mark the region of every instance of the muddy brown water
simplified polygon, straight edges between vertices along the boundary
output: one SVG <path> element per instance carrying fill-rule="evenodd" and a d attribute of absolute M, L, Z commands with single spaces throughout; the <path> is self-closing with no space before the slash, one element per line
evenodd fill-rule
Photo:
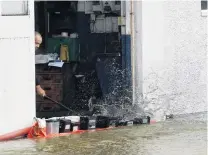
<path fill-rule="evenodd" d="M 48 139 L 34 140 L 23 139 L 19 140 L 4 142 L 0 143 L 0 155 L 207 155 L 207 113 L 199 113 L 201 114 L 187 115 L 182 116 L 163 122 L 150 125 L 145 125 L 112 129 L 112 130 L 99 131 L 88 133 L 78 134 Z"/>

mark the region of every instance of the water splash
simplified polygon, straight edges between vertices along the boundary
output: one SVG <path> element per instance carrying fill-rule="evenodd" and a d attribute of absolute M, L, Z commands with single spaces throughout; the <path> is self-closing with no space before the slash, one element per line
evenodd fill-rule
<path fill-rule="evenodd" d="M 137 116 L 140 116 L 145 115 L 142 109 L 137 105 L 133 105 L 132 102 L 132 92 L 131 88 L 127 88 L 125 84 L 127 82 L 124 80 L 125 74 L 126 76 L 126 71 L 119 68 L 117 63 L 115 59 L 112 59 L 110 63 L 106 63 L 111 65 L 107 65 L 104 67 L 110 67 L 110 71 L 109 69 L 106 74 L 108 75 L 109 79 L 109 80 L 111 84 L 109 89 L 111 90 L 110 93 L 106 94 L 105 95 L 103 99 L 101 99 L 97 100 L 95 105 L 92 104 L 92 96 L 88 103 L 89 109 L 93 109 L 95 107 L 99 109 L 101 115 L 106 115 L 116 117 L 122 117 L 127 119 L 131 119 Z"/>
<path fill-rule="evenodd" d="M 115 59 L 112 59 L 110 65 L 111 66 L 104 66 L 111 68 L 107 73 L 111 82 L 110 88 L 111 92 L 107 94 L 101 99 L 95 99 L 94 96 L 90 98 L 88 102 L 88 106 L 91 111 L 94 107 L 98 108 L 101 115 L 116 116 L 122 117 L 126 119 L 132 119 L 132 118 L 144 116 L 144 115 L 149 116 L 158 120 L 164 120 L 166 115 L 171 114 L 171 103 L 175 102 L 176 98 L 182 95 L 182 93 L 174 93 L 166 92 L 161 88 L 163 88 L 160 83 L 163 79 L 157 73 L 153 71 L 145 78 L 144 77 L 143 84 L 149 90 L 144 93 L 135 92 L 137 99 L 136 104 L 132 104 L 132 88 L 126 87 L 124 78 L 126 74 L 126 70 L 119 69 L 118 65 Z M 96 100 L 96 102 L 92 102 L 92 100 Z"/>

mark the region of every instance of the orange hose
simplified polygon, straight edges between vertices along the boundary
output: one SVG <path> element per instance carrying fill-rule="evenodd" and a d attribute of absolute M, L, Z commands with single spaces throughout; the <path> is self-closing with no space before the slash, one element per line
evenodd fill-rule
<path fill-rule="evenodd" d="M 28 134 L 32 127 L 26 127 L 28 128 L 21 129 L 7 134 L 1 135 L 0 136 L 0 141 L 4 141 L 13 139 L 17 137 L 23 136 L 27 134 Z M 48 135 L 44 138 L 49 138 L 61 136 L 64 136 L 72 134 L 80 134 L 86 132 L 99 131 L 106 130 L 114 128 L 120 128 L 118 127 L 110 127 L 106 128 L 99 128 L 92 130 L 80 130 L 72 132 L 65 133 L 53 134 Z M 157 122 L 155 120 L 151 120 L 150 123 L 151 124 L 153 124 Z M 36 139 L 35 137 L 34 139 Z"/>
<path fill-rule="evenodd" d="M 0 141 L 4 141 L 13 139 L 18 137 L 23 136 L 27 134 L 28 134 L 28 133 L 31 128 L 32 127 L 28 127 L 26 128 L 25 128 L 12 132 L 2 135 L 0 135 Z"/>

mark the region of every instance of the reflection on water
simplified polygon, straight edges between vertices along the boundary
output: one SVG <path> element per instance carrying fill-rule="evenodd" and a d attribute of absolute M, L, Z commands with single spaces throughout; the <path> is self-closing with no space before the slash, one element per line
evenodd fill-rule
<path fill-rule="evenodd" d="M 32 140 L 20 140 L 0 143 L 0 155 L 14 154 L 29 155 L 27 154 L 36 155 L 64 155 L 68 154 L 73 155 L 138 155 L 181 155 L 179 154 L 188 155 L 207 155 L 207 119 L 207 114 L 203 113 L 203 114 L 184 116 L 171 120 L 161 123 L 150 125 L 146 125 L 130 127 L 119 128 L 110 130 L 73 135 L 67 136 L 54 138 L 50 139 Z"/>

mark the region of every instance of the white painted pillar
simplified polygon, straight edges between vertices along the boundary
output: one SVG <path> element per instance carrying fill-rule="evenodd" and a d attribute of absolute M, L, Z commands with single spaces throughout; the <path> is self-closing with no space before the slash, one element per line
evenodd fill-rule
<path fill-rule="evenodd" d="M 164 47 L 164 10 L 163 6 L 164 2 L 162 1 L 142 1 L 142 15 L 141 13 L 142 24 L 141 28 L 142 36 L 140 41 L 136 42 L 141 43 L 142 47 L 142 49 L 141 50 L 138 46 L 137 54 L 139 58 L 142 54 L 142 74 L 142 78 L 142 82 L 143 96 L 147 99 L 146 104 L 147 111 L 151 111 L 153 114 L 152 120 L 153 119 L 157 120 L 155 121 L 160 121 L 164 120 L 164 116 L 165 112 L 163 108 L 165 106 L 163 102 L 159 96 L 161 92 L 159 83 L 162 83 L 160 75 L 164 68 L 164 52 L 165 54 Z M 152 99 L 153 96 L 158 99 L 154 102 Z M 141 38 L 139 37 L 139 35 L 137 39 Z M 159 79 L 156 77 L 160 77 Z M 150 76 L 153 75 L 155 76 Z M 157 108 L 160 107 L 159 109 Z"/>
<path fill-rule="evenodd" d="M 134 90 L 133 88 L 134 94 L 133 92 L 134 100 L 133 104 L 139 104 L 143 92 L 142 89 L 143 88 L 142 81 L 143 77 L 142 60 L 142 22 L 142 5 L 143 1 L 134 1 L 133 4 L 133 12 L 134 16 L 133 25 L 133 43 L 134 49 L 132 57 L 132 66 L 134 74 L 133 73 L 134 85 Z"/>
<path fill-rule="evenodd" d="M 0 54 L 2 58 L 2 61 L 0 61 L 0 65 L 2 70 L 0 86 L 0 124 L 0 135 L 2 135 L 24 128 L 32 126 L 33 116 L 34 118 L 36 113 L 35 106 L 35 61 L 34 38 L 34 1 L 30 0 L 28 5 L 29 9 L 29 14 L 20 16 L 0 16 Z M 16 3 L 10 6 L 11 10 L 16 7 Z"/>
<path fill-rule="evenodd" d="M 126 12 L 126 1 L 121 1 L 121 19 L 122 21 L 125 16 Z M 125 25 L 121 25 L 121 34 L 124 35 L 126 34 L 126 26 Z"/>
<path fill-rule="evenodd" d="M 134 65 L 135 67 L 134 55 L 135 51 L 134 50 L 135 45 L 134 34 L 134 13 L 133 8 L 134 10 L 133 4 L 134 6 L 134 1 L 132 0 L 128 0 L 130 1 L 126 1 L 126 35 L 130 35 L 131 39 L 131 76 L 132 92 L 132 102 L 134 105 L 135 101 L 135 91 L 136 93 L 135 88 L 135 69 Z"/>
<path fill-rule="evenodd" d="M 127 35 L 131 34 L 131 21 L 130 20 L 131 16 L 130 18 L 131 10 L 131 0 L 127 1 L 125 1 L 125 5 L 126 3 L 125 7 L 125 11 L 126 25 L 126 33 Z"/>

